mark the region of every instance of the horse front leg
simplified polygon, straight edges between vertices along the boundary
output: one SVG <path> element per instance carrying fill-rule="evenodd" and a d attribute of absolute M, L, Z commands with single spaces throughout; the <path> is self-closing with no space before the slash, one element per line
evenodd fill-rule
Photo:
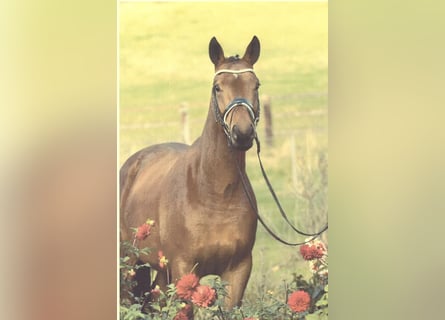
<path fill-rule="evenodd" d="M 236 306 L 240 306 L 247 283 L 249 279 L 252 267 L 252 257 L 250 253 L 246 258 L 241 261 L 237 266 L 226 271 L 221 275 L 222 280 L 228 282 L 227 291 L 228 296 L 225 301 L 225 309 L 229 310 Z"/>

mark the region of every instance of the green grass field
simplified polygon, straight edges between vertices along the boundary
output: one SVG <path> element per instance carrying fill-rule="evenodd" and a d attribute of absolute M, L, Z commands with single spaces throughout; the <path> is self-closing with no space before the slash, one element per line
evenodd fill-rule
<path fill-rule="evenodd" d="M 121 164 L 133 153 L 146 146 L 156 143 L 181 140 L 180 104 L 187 103 L 190 121 L 190 134 L 192 141 L 200 135 L 208 109 L 213 72 L 213 66 L 208 57 L 208 42 L 215 35 L 224 48 L 226 55 L 242 54 L 253 35 L 257 35 L 262 46 L 260 59 L 254 67 L 261 82 L 261 94 L 268 94 L 272 99 L 272 106 L 275 141 L 273 148 L 262 144 L 262 154 L 265 167 L 286 211 L 303 230 L 314 231 L 322 227 L 326 219 L 327 193 L 326 166 L 320 165 L 327 156 L 328 110 L 327 103 L 328 81 L 328 6 L 327 2 L 237 3 L 210 3 L 150 2 L 146 3 L 120 3 L 120 160 Z M 259 225 L 254 253 L 254 268 L 245 298 L 258 296 L 258 290 L 275 290 L 295 272 L 306 274 L 308 269 L 299 256 L 297 248 L 288 248 L 276 242 Z M 279 234 L 291 241 L 305 240 L 286 228 L 261 176 L 254 149 L 248 152 L 248 172 L 258 200 L 260 212 Z M 258 131 L 262 140 L 264 129 L 260 121 Z M 301 195 L 311 193 L 310 199 Z"/>

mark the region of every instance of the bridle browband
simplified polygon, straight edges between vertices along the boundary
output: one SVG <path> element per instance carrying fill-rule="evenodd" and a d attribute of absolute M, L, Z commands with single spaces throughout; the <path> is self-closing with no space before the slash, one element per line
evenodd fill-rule
<path fill-rule="evenodd" d="M 251 72 L 255 74 L 254 69 L 250 68 L 246 68 L 244 69 L 237 70 L 227 69 L 221 69 L 217 71 L 214 75 L 215 76 L 216 76 L 222 73 L 241 74 L 239 73 Z"/>
<path fill-rule="evenodd" d="M 237 107 L 245 107 L 248 112 L 253 124 L 255 129 L 259 120 L 260 114 L 260 106 L 259 99 L 257 100 L 258 110 L 256 114 L 252 103 L 248 100 L 244 98 L 236 98 L 231 101 L 225 108 L 222 114 L 220 110 L 216 94 L 216 86 L 213 86 L 212 91 L 213 104 L 215 115 L 216 122 L 220 124 L 223 128 L 226 135 L 229 141 L 228 142 L 230 145 L 231 141 L 231 134 L 229 126 L 227 123 L 227 118 L 230 112 Z M 255 73 L 252 68 L 247 68 L 238 70 L 224 69 L 218 70 L 214 75 L 214 77 L 222 73 L 239 74 L 247 72 Z"/>

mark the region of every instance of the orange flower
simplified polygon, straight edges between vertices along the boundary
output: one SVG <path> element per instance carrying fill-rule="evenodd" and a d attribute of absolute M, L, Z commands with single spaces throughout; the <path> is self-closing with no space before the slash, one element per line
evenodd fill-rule
<path fill-rule="evenodd" d="M 194 274 L 190 273 L 185 275 L 179 280 L 178 281 L 176 285 L 176 292 L 179 298 L 190 300 L 196 288 L 198 287 L 199 283 L 199 278 Z"/>
<path fill-rule="evenodd" d="M 168 260 L 164 255 L 162 251 L 159 251 L 158 253 L 159 261 L 159 265 L 162 269 L 163 268 L 168 264 Z"/>
<path fill-rule="evenodd" d="M 287 303 L 290 309 L 294 312 L 303 312 L 309 309 L 311 299 L 308 293 L 302 290 L 301 290 L 293 292 L 289 297 Z"/>
<path fill-rule="evenodd" d="M 203 307 L 207 307 L 213 304 L 216 298 L 216 291 L 212 288 L 206 285 L 199 285 L 195 290 L 192 295 L 192 301 L 195 305 Z"/>

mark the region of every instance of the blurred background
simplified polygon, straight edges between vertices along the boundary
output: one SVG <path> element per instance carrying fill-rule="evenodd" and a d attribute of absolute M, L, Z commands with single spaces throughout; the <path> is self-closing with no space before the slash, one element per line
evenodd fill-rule
<path fill-rule="evenodd" d="M 117 132 L 118 54 L 119 21 L 127 3 L 92 1 L 17 0 L 0 2 L 0 68 L 1 216 L 0 249 L 3 257 L 0 269 L 0 311 L 4 319 L 117 319 L 117 172 L 122 162 L 139 145 L 118 148 L 118 135 L 123 139 L 126 122 L 122 121 L 122 133 Z M 343 1 L 329 2 L 329 266 L 330 276 L 329 319 L 443 319 L 442 308 L 445 260 L 442 248 L 445 177 L 443 166 L 445 151 L 443 124 L 445 99 L 443 81 L 445 73 L 443 31 L 444 4 L 430 0 L 420 3 L 401 1 Z M 230 16 L 238 21 L 238 37 L 232 39 L 223 35 L 229 24 L 213 22 L 221 33 L 201 29 L 194 37 L 202 37 L 200 44 L 189 48 L 200 52 L 199 65 L 207 69 L 187 76 L 204 76 L 202 91 L 198 96 L 203 109 L 196 109 L 196 116 L 202 115 L 208 107 L 212 70 L 206 54 L 209 38 L 215 34 L 229 54 L 241 52 L 256 31 L 243 23 L 235 7 Z M 283 70 L 263 73 L 263 63 L 267 58 L 266 50 L 275 50 L 279 44 L 270 45 L 261 30 L 263 52 L 256 69 L 263 83 L 261 92 L 272 97 L 272 109 L 278 108 L 280 93 L 271 90 Z M 287 45 L 297 44 L 301 34 L 285 29 L 274 39 L 293 38 Z M 179 109 L 178 103 L 188 102 L 190 110 L 197 106 L 187 97 L 173 100 L 172 110 Z M 268 19 L 263 22 L 271 31 L 285 19 Z M 251 19 L 250 12 L 263 3 L 254 3 L 242 16 Z M 302 55 L 279 55 L 277 66 L 283 60 Z M 170 139 L 181 140 L 180 131 L 172 131 Z M 147 132 L 141 147 L 154 141 Z M 305 19 L 293 10 L 288 19 Z M 171 122 L 178 123 L 180 115 L 174 110 Z M 263 141 L 264 158 L 271 149 Z M 177 55 L 185 59 L 198 58 L 198 54 L 191 56 Z M 288 183 L 289 179 L 276 180 L 273 184 Z M 163 95 L 161 105 L 169 98 Z"/>
<path fill-rule="evenodd" d="M 201 134 L 208 112 L 214 67 L 208 56 L 208 45 L 211 37 L 216 36 L 223 48 L 226 56 L 238 54 L 242 56 L 254 34 L 261 40 L 261 55 L 254 68 L 261 83 L 262 116 L 258 128 L 264 165 L 275 190 L 292 222 L 301 230 L 308 232 L 318 232 L 327 223 L 328 119 L 328 2 L 308 3 L 289 2 L 275 3 L 162 3 L 121 3 L 120 8 L 119 60 L 120 64 L 119 154 L 121 164 L 132 154 L 142 148 L 157 143 L 176 141 L 190 144 Z M 254 253 L 254 267 L 245 298 L 254 299 L 268 291 L 277 293 L 283 291 L 283 281 L 291 282 L 293 273 L 309 276 L 310 270 L 299 254 L 298 247 L 286 247 L 272 238 L 259 225 Z M 300 242 L 306 240 L 289 228 L 281 217 L 262 177 L 254 147 L 248 152 L 247 170 L 257 198 L 261 215 L 280 236 L 291 242 Z M 266 119 L 266 108 L 271 112 L 271 120 Z M 327 233 L 322 238 L 327 243 Z"/>

